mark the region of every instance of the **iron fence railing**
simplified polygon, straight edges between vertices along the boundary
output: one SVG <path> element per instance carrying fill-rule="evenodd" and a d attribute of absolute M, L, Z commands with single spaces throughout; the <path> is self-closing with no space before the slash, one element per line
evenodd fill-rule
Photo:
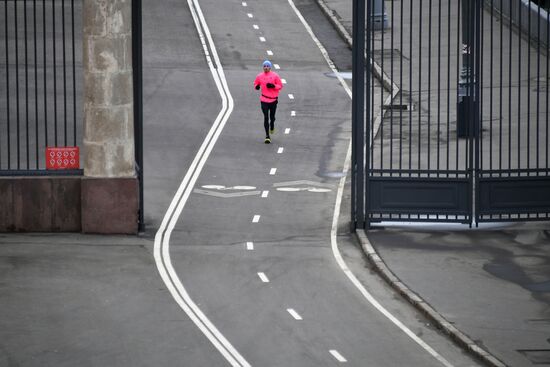
<path fill-rule="evenodd" d="M 82 78 L 82 44 L 81 15 L 82 5 L 80 1 L 69 0 L 0 0 L 0 102 L 0 175 L 29 174 L 52 174 L 46 170 L 45 157 L 45 147 L 78 146 L 81 140 L 82 112 L 81 92 Z M 77 171 L 64 171 L 64 174 L 81 173 Z"/>

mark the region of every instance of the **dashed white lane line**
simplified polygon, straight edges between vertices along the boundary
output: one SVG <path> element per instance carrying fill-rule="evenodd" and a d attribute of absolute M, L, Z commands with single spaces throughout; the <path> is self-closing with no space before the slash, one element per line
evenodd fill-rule
<path fill-rule="evenodd" d="M 260 215 L 254 215 L 252 221 L 252 223 L 258 223 L 260 219 Z"/>
<path fill-rule="evenodd" d="M 246 245 L 247 250 L 250 251 L 254 250 L 254 246 L 253 242 L 247 242 Z"/>
<path fill-rule="evenodd" d="M 329 351 L 337 361 L 343 363 L 347 362 L 347 360 L 336 350 L 331 350 Z"/>
<path fill-rule="evenodd" d="M 289 99 L 294 99 L 294 95 L 292 94 L 288 94 Z"/>
<path fill-rule="evenodd" d="M 266 190 L 262 192 L 261 197 L 263 198 L 267 198 L 269 193 L 270 192 Z"/>
<path fill-rule="evenodd" d="M 275 64 L 273 65 L 275 69 L 280 69 L 280 65 L 279 64 Z"/>
<path fill-rule="evenodd" d="M 247 3 L 246 2 L 242 2 L 242 6 L 245 7 L 247 6 Z"/>
<path fill-rule="evenodd" d="M 267 283 L 269 282 L 269 278 L 264 274 L 266 273 L 260 272 L 257 273 L 259 277 L 262 281 L 262 282 Z"/>
<path fill-rule="evenodd" d="M 290 128 L 286 128 L 284 132 L 284 134 L 289 134 L 290 132 Z"/>
<path fill-rule="evenodd" d="M 273 56 L 273 51 L 269 50 L 265 51 L 267 52 L 267 55 Z"/>
<path fill-rule="evenodd" d="M 282 84 L 287 84 L 287 83 L 286 79 L 282 79 L 281 78 Z"/>
<path fill-rule="evenodd" d="M 286 311 L 296 320 L 303 320 L 303 319 L 294 309 L 290 308 Z"/>
<path fill-rule="evenodd" d="M 259 38 L 261 42 L 266 42 L 266 41 L 265 37 L 259 37 Z"/>
<path fill-rule="evenodd" d="M 253 14 L 251 13 L 247 13 L 247 15 L 249 18 L 253 18 Z"/>
<path fill-rule="evenodd" d="M 283 147 L 279 147 L 277 152 L 278 154 L 282 154 L 284 150 L 284 148 Z"/>
<path fill-rule="evenodd" d="M 291 116 L 296 116 L 296 111 L 292 110 L 294 111 L 291 111 Z"/>
<path fill-rule="evenodd" d="M 268 173 L 271 175 L 275 175 L 277 170 L 277 168 L 271 168 L 270 172 Z"/>
<path fill-rule="evenodd" d="M 253 24 L 253 28 L 257 30 L 259 29 L 259 26 L 255 24 Z M 251 15 L 250 13 L 249 15 Z"/>

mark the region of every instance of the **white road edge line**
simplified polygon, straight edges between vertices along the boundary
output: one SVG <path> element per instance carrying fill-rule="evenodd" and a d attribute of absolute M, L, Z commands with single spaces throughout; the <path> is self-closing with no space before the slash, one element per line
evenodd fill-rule
<path fill-rule="evenodd" d="M 252 223 L 258 223 L 260 219 L 261 216 L 259 215 L 254 215 L 252 221 Z"/>
<path fill-rule="evenodd" d="M 187 0 L 204 51 L 207 63 L 216 85 L 222 99 L 222 107 L 220 111 L 182 181 L 167 210 L 160 226 L 155 236 L 154 251 L 154 258 L 160 275 L 175 301 L 230 364 L 235 367 L 250 367 L 250 365 L 212 323 L 193 301 L 187 292 L 177 274 L 171 262 L 169 248 L 171 234 L 192 191 L 195 183 L 210 153 L 234 108 L 234 102 L 229 90 L 222 66 L 203 14 L 197 0 Z M 215 68 L 212 58 L 216 64 Z"/>
<path fill-rule="evenodd" d="M 273 56 L 273 51 L 269 50 L 266 51 L 267 55 Z"/>
<path fill-rule="evenodd" d="M 343 363 L 347 362 L 347 360 L 336 350 L 331 350 L 329 351 L 337 361 Z"/>
<path fill-rule="evenodd" d="M 257 30 L 259 29 L 259 26 L 255 24 L 253 24 L 253 28 Z"/>
<path fill-rule="evenodd" d="M 289 134 L 290 132 L 290 128 L 286 128 L 284 132 L 285 134 Z"/>
<path fill-rule="evenodd" d="M 253 18 L 253 14 L 251 13 L 247 13 L 247 15 L 249 18 Z"/>
<path fill-rule="evenodd" d="M 284 148 L 283 147 L 279 147 L 277 152 L 278 154 L 282 154 L 284 152 Z"/>
<path fill-rule="evenodd" d="M 254 246 L 253 242 L 247 242 L 246 245 L 247 250 L 251 251 L 254 250 Z"/>
<path fill-rule="evenodd" d="M 271 175 L 275 175 L 277 170 L 277 168 L 271 168 L 270 172 L 268 173 Z"/>
<path fill-rule="evenodd" d="M 263 190 L 265 191 L 262 191 L 261 197 L 263 198 L 267 198 L 269 193 L 269 191 L 267 190 Z"/>
<path fill-rule="evenodd" d="M 331 231 L 331 245 L 334 257 L 342 270 L 345 274 L 367 300 L 380 312 L 426 351 L 446 367 L 453 367 L 453 365 L 415 334 L 406 326 L 378 302 L 364 287 L 347 266 L 339 250 L 337 240 L 337 229 L 340 209 L 345 182 L 351 161 L 351 140 L 347 152 L 343 170 L 343 175 L 339 182 L 336 200 Z M 333 62 L 330 58 L 327 51 L 317 38 L 308 23 L 297 8 L 292 0 L 288 0 L 289 3 L 315 43 L 316 43 L 327 63 L 338 79 L 350 98 L 352 97 L 352 93 L 348 86 L 338 72 Z"/>

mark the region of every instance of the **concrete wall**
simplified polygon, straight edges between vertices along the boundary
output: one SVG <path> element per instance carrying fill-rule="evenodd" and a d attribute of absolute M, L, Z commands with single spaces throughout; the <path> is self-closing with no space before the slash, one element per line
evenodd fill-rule
<path fill-rule="evenodd" d="M 544 9 L 540 8 L 540 18 L 539 15 L 539 9 L 537 5 L 527 0 L 502 0 L 502 8 L 500 4 L 501 0 L 485 0 L 485 5 L 489 7 L 492 6 L 510 20 L 517 26 L 521 28 L 523 32 L 528 33 L 532 39 L 537 40 L 540 32 L 540 40 L 545 46 L 549 43 L 548 32 L 550 24 L 550 19 L 549 15 Z M 529 30 L 529 13 L 531 18 L 531 26 Z"/>

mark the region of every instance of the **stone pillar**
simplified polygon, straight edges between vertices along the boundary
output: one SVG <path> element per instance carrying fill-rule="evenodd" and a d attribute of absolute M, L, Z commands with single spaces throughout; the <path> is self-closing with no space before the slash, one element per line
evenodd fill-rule
<path fill-rule="evenodd" d="M 132 43 L 132 7 L 131 0 L 84 0 L 83 13 L 84 115 L 83 159 L 84 175 L 82 182 L 82 232 L 109 233 L 135 233 L 137 229 L 137 210 L 138 186 L 135 169 L 133 110 L 132 59 L 131 47 Z"/>
<path fill-rule="evenodd" d="M 85 177 L 133 177 L 135 173 L 134 160 L 133 101 L 131 44 L 131 0 L 84 0 L 83 22 L 84 78 L 84 157 L 83 161 Z"/>

